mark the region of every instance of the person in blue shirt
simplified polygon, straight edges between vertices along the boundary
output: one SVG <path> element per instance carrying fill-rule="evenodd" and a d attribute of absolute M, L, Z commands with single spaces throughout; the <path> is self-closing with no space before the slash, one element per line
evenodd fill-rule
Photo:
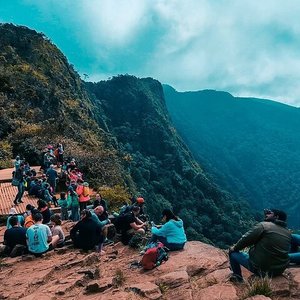
<path fill-rule="evenodd" d="M 56 189 L 56 181 L 58 177 L 58 173 L 57 172 L 54 168 L 54 166 L 52 163 L 46 173 L 47 178 L 47 182 L 49 183 L 52 188 L 52 192 L 55 193 Z"/>
<path fill-rule="evenodd" d="M 28 247 L 29 252 L 36 256 L 40 256 L 44 253 L 53 249 L 55 244 L 57 244 L 59 240 L 59 236 L 58 235 L 52 236 L 51 230 L 50 229 L 47 225 L 43 224 L 42 225 L 43 217 L 41 213 L 37 213 L 33 215 L 33 219 L 35 223 L 34 225 L 30 226 L 27 230 L 26 234 Z"/>
<path fill-rule="evenodd" d="M 151 230 L 152 234 L 151 242 L 160 241 L 171 251 L 179 250 L 183 249 L 185 244 L 187 240 L 183 225 L 183 221 L 179 218 L 169 209 L 164 209 L 162 213 L 164 225 L 160 226 L 152 226 Z"/>

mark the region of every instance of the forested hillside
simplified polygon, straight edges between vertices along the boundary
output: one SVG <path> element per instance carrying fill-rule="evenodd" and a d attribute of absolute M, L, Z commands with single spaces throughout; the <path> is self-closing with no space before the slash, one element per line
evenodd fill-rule
<path fill-rule="evenodd" d="M 242 98 L 234 97 L 228 93 L 209 90 L 194 92 L 179 93 L 169 86 L 164 86 L 164 91 L 168 108 L 175 126 L 183 137 L 198 161 L 217 183 L 237 196 L 246 199 L 254 208 L 259 209 L 269 207 L 279 207 L 288 211 L 289 217 L 289 224 L 299 228 L 300 224 L 299 210 L 300 206 L 299 198 L 300 188 L 300 131 L 300 114 L 299 109 L 272 101 L 250 98 Z"/>
<path fill-rule="evenodd" d="M 163 95 L 163 89 L 159 82 L 150 78 L 140 79 L 133 76 L 117 76 L 110 80 L 97 83 L 84 83 L 62 53 L 44 35 L 24 27 L 2 24 L 0 30 L 0 117 L 2 121 L 0 129 L 0 159 L 1 167 L 5 167 L 13 156 L 20 154 L 33 165 L 39 162 L 44 145 L 61 142 L 65 145 L 66 156 L 75 157 L 80 167 L 94 188 L 111 188 L 112 194 L 121 193 L 126 201 L 130 194 L 137 195 L 141 194 L 146 200 L 149 214 L 152 219 L 159 221 L 162 208 L 171 207 L 183 218 L 189 239 L 208 241 L 223 247 L 232 243 L 248 228 L 252 215 L 245 203 L 235 200 L 229 193 L 222 191 L 208 179 L 176 132 L 169 119 Z"/>

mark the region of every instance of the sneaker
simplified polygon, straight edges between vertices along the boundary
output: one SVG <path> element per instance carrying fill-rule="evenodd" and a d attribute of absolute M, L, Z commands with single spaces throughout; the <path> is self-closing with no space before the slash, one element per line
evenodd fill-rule
<path fill-rule="evenodd" d="M 18 203 L 24 203 L 21 199 Z"/>
<path fill-rule="evenodd" d="M 243 283 L 244 281 L 242 277 L 238 275 L 234 274 L 232 274 L 229 279 L 229 281 L 233 282 L 234 283 Z"/>

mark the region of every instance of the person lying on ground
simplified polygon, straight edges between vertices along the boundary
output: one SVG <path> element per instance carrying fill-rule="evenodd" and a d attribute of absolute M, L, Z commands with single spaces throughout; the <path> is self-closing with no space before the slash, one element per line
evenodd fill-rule
<path fill-rule="evenodd" d="M 154 242 L 159 241 L 163 243 L 170 251 L 180 250 L 183 249 L 185 244 L 187 240 L 183 225 L 183 221 L 178 217 L 169 209 L 164 209 L 162 213 L 162 222 L 165 224 L 160 227 L 154 226 L 153 225 L 151 229 L 152 235 L 150 242 Z"/>
<path fill-rule="evenodd" d="M 57 244 L 59 240 L 59 236 L 58 235 L 52 236 L 52 234 L 50 228 L 46 225 L 42 223 L 43 221 L 43 217 L 41 213 L 37 213 L 33 215 L 33 217 L 35 224 L 29 227 L 26 232 L 27 242 L 29 253 L 30 253 L 36 256 L 40 256 L 45 253 L 49 251 L 54 249 L 54 248 Z"/>
<path fill-rule="evenodd" d="M 267 275 L 271 277 L 279 275 L 285 270 L 289 263 L 289 253 L 291 241 L 291 233 L 286 227 L 286 222 L 287 216 L 285 212 L 277 209 L 264 210 L 265 220 L 257 224 L 249 231 L 233 246 L 229 250 L 229 257 L 231 269 L 233 273 L 230 278 L 231 281 L 238 282 L 242 282 L 243 280 L 241 269 L 241 265 L 255 274 L 263 277 Z M 247 247 L 250 247 L 249 252 L 245 253 L 239 251 Z"/>

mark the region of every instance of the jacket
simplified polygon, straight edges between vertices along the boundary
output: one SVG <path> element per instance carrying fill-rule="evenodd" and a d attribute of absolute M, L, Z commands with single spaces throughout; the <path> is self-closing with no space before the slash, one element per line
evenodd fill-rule
<path fill-rule="evenodd" d="M 184 231 L 183 222 L 180 218 L 178 221 L 171 219 L 162 226 L 161 228 L 153 227 L 151 229 L 152 234 L 154 234 L 158 236 L 161 236 L 166 238 L 168 243 L 181 244 L 185 243 L 187 241 L 185 232 Z"/>
<path fill-rule="evenodd" d="M 89 196 L 85 196 L 83 195 L 84 187 L 83 185 L 78 185 L 77 189 L 76 190 L 77 195 L 78 193 L 79 198 L 79 202 L 86 202 L 90 200 L 90 196 L 88 195 Z"/>
<path fill-rule="evenodd" d="M 249 253 L 249 261 L 255 268 L 264 272 L 270 272 L 274 275 L 278 275 L 282 273 L 289 264 L 289 256 L 288 256 L 291 240 L 291 233 L 286 227 L 286 223 L 282 221 L 276 220 L 273 222 L 260 222 L 244 235 L 242 237 L 233 248 L 237 251 L 250 246 Z"/>

